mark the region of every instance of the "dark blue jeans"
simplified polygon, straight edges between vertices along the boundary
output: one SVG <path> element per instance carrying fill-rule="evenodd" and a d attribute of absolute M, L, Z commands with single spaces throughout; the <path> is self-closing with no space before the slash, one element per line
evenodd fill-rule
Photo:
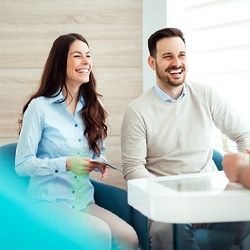
<path fill-rule="evenodd" d="M 174 225 L 174 233 L 175 237 L 174 242 L 176 250 L 229 250 L 232 245 L 234 245 L 238 235 L 239 227 L 242 223 L 234 222 L 228 223 L 216 223 L 202 224 L 194 228 L 192 224 L 178 224 Z"/>

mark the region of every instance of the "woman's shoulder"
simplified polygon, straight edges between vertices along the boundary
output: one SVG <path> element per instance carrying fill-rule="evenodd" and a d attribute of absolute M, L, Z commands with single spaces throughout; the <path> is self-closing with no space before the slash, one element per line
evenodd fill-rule
<path fill-rule="evenodd" d="M 45 96 L 39 96 L 41 97 L 37 97 L 33 99 L 32 99 L 28 106 L 29 111 L 30 110 L 33 110 L 37 112 L 43 112 L 43 110 L 46 110 L 50 102 L 49 98 L 43 97 Z"/>
<path fill-rule="evenodd" d="M 49 103 L 49 101 L 50 99 L 46 97 L 42 96 L 38 97 L 37 97 L 31 100 L 30 105 L 34 105 L 35 106 L 40 105 L 38 106 L 43 105 L 48 105 Z"/>

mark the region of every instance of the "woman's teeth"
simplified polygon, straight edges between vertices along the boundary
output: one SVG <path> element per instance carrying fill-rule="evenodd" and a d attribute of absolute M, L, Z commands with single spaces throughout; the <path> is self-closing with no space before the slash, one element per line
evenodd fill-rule
<path fill-rule="evenodd" d="M 79 73 L 88 73 L 88 70 L 87 70 L 81 69 L 83 70 L 78 70 Z"/>

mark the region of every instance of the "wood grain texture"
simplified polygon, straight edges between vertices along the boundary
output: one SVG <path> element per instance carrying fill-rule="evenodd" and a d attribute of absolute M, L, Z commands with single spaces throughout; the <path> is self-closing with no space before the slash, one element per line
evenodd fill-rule
<path fill-rule="evenodd" d="M 121 166 L 120 151 L 120 128 L 124 112 L 128 104 L 142 93 L 142 0 L 115 1 L 111 0 L 77 0 L 73 3 L 66 0 L 41 1 L 25 0 L 1 0 L 0 5 L 0 99 L 0 145 L 18 140 L 18 118 L 27 99 L 37 88 L 46 59 L 53 42 L 60 35 L 73 32 L 80 33 L 88 40 L 94 63 L 94 73 L 96 77 L 99 91 L 103 96 L 103 101 L 108 114 L 109 136 L 106 142 L 108 159 L 115 165 Z"/>

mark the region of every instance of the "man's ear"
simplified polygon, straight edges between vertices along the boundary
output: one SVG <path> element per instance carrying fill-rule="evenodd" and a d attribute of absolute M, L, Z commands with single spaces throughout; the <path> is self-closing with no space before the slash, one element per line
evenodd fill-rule
<path fill-rule="evenodd" d="M 152 70 L 155 70 L 155 66 L 156 62 L 155 64 L 155 58 L 154 58 L 151 56 L 149 56 L 148 59 L 148 63 Z"/>

